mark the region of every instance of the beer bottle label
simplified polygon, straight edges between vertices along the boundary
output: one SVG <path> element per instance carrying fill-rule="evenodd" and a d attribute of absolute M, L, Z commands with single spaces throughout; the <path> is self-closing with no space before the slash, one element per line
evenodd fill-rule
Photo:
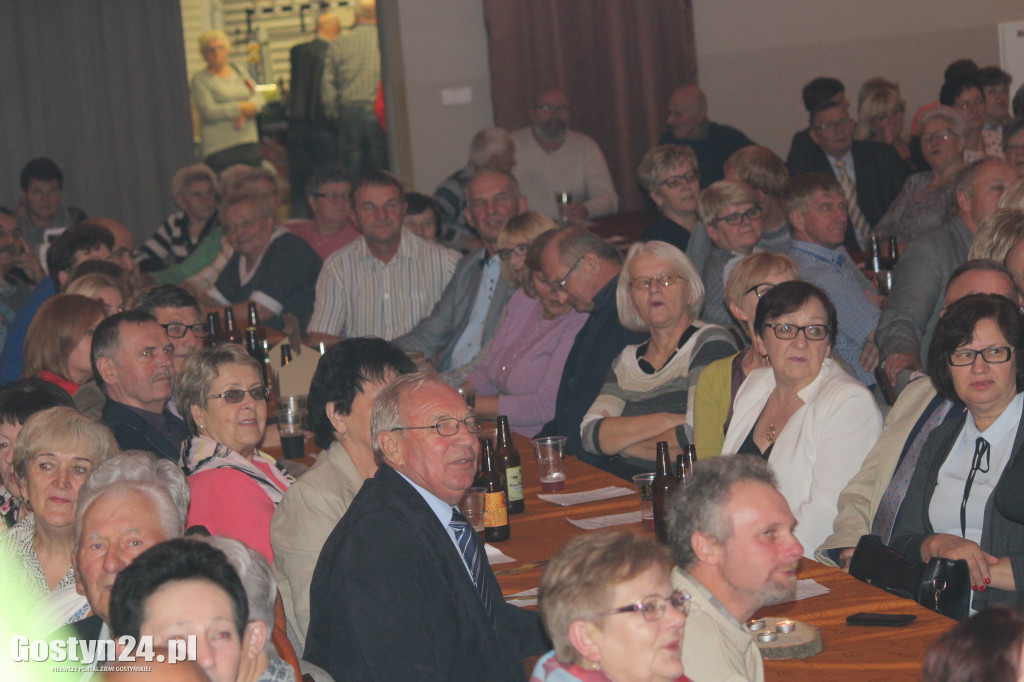
<path fill-rule="evenodd" d="M 511 467 L 506 469 L 507 486 L 509 501 L 518 501 L 523 499 L 522 469 L 520 465 L 519 467 Z"/>
<path fill-rule="evenodd" d="M 489 492 L 485 493 L 485 506 L 484 523 L 485 527 L 499 527 L 507 525 L 508 521 L 505 495 L 503 491 L 493 493 Z"/>

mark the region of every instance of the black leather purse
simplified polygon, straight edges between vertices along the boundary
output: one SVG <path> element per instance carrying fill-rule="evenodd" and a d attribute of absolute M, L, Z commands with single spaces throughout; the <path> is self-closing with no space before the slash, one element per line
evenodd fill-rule
<path fill-rule="evenodd" d="M 862 581 L 901 597 L 914 600 L 923 607 L 960 621 L 967 620 L 970 608 L 970 575 L 966 560 L 934 558 L 927 563 L 910 561 L 898 552 L 882 543 L 877 535 L 865 535 L 860 538 L 850 564 L 850 575 Z"/>

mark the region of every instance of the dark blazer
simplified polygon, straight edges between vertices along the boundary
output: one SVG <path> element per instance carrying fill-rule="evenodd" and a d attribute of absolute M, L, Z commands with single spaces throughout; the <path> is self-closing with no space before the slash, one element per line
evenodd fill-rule
<path fill-rule="evenodd" d="M 496 625 L 492 625 L 456 546 L 429 506 L 414 488 L 388 465 L 382 464 L 373 478 L 366 481 L 322 549 L 310 586 L 310 621 L 303 658 L 327 670 L 336 680 L 524 681 L 527 676 L 521 659 L 550 649 L 536 613 L 506 604 L 500 597 L 501 590 L 489 566 L 484 571 L 492 595 L 496 595 L 495 613 Z"/>
<path fill-rule="evenodd" d="M 966 411 L 959 418 L 946 421 L 935 429 L 927 439 L 894 526 L 890 545 L 910 560 L 921 562 L 921 545 L 927 537 L 935 533 L 929 517 L 929 506 L 935 489 L 940 468 L 947 458 L 968 415 Z M 1020 489 L 1012 486 L 1020 479 L 1009 474 L 1024 465 L 1024 418 L 1022 418 L 1014 440 L 1012 454 L 1000 477 L 998 484 L 986 504 L 980 548 L 996 557 L 1009 557 L 1018 592 L 1011 592 L 990 588 L 983 592 L 974 592 L 972 607 L 980 610 L 991 604 L 1002 603 L 1021 609 L 1024 605 L 1024 525 L 1010 520 L 997 508 L 996 500 L 1009 494 L 1020 495 Z"/>
<path fill-rule="evenodd" d="M 326 40 L 316 38 L 311 41 L 293 46 L 290 52 L 291 68 L 291 76 L 287 112 L 288 119 L 322 123 L 327 121 L 321 99 L 321 82 L 325 57 L 329 44 Z"/>
<path fill-rule="evenodd" d="M 97 615 L 92 615 L 71 624 L 71 626 L 74 630 L 77 637 L 82 640 L 94 640 L 98 639 L 103 625 L 102 619 Z"/>
<path fill-rule="evenodd" d="M 858 203 L 865 218 L 872 228 L 878 223 L 900 191 L 911 170 L 891 146 L 883 143 L 854 140 L 852 148 Z M 832 166 L 824 152 L 816 144 L 806 147 L 801 145 L 798 153 L 795 147 L 787 163 L 791 177 L 812 172 L 821 172 L 835 176 Z"/>
<path fill-rule="evenodd" d="M 122 404 L 108 398 L 104 405 L 100 421 L 110 427 L 118 443 L 119 448 L 123 450 L 137 449 L 151 452 L 161 458 L 177 463 L 180 459 L 181 443 L 172 443 L 161 434 L 149 426 L 145 419 L 132 411 Z M 166 412 L 169 418 L 177 420 L 181 425 L 184 434 L 188 432 L 183 421 Z"/>

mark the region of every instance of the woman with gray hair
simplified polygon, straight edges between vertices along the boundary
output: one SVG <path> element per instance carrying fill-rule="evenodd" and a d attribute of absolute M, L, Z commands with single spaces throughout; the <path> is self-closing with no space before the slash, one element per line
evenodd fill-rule
<path fill-rule="evenodd" d="M 235 570 L 245 590 L 248 604 L 248 623 L 243 633 L 241 660 L 235 682 L 282 682 L 295 679 L 295 672 L 291 665 L 281 658 L 271 640 L 275 622 L 275 604 L 277 589 L 273 572 L 268 562 L 260 553 L 237 540 L 225 537 L 212 536 L 198 539 L 209 544 L 223 552 L 228 562 Z"/>
<path fill-rule="evenodd" d="M 699 221 L 697 206 L 700 189 L 700 175 L 697 157 L 691 148 L 683 145 L 659 145 L 648 151 L 643 158 L 637 172 L 639 182 L 656 205 L 661 215 L 650 224 L 640 236 L 640 241 L 660 240 L 669 243 L 686 252 L 691 236 Z"/>
<path fill-rule="evenodd" d="M 177 405 L 193 436 L 183 444 L 182 455 L 192 497 L 188 517 L 189 525 L 204 525 L 212 534 L 238 538 L 273 562 L 270 534 L 271 517 L 294 479 L 273 458 L 257 449 L 265 434 L 269 391 L 263 381 L 259 364 L 238 344 L 222 344 L 197 351 L 184 362 L 176 383 Z"/>
<path fill-rule="evenodd" d="M 963 154 L 966 123 L 962 115 L 952 107 L 938 106 L 923 114 L 920 121 L 922 154 L 931 170 L 915 173 L 907 179 L 902 189 L 872 232 L 880 238 L 896 237 L 899 244 L 904 244 L 943 225 L 953 207 L 956 176 L 964 165 Z"/>
<path fill-rule="evenodd" d="M 584 417 L 581 426 L 583 449 L 598 456 L 618 456 L 635 465 L 637 471 L 652 471 L 657 441 L 668 441 L 672 453 L 681 452 L 693 439 L 693 400 L 699 374 L 708 364 L 737 352 L 735 343 L 727 329 L 697 320 L 704 299 L 704 286 L 689 260 L 679 249 L 664 242 L 635 243 L 629 251 L 619 276 L 616 295 L 620 322 L 628 329 L 650 332 L 651 338 L 643 344 L 626 346 L 613 364 L 601 392 Z"/>
<path fill-rule="evenodd" d="M 565 544 L 552 558 L 541 580 L 538 609 L 555 649 L 538 660 L 530 682 L 623 682 L 627 681 L 662 682 L 686 682 L 681 657 L 684 629 L 690 605 L 690 595 L 674 590 L 670 578 L 673 563 L 665 549 L 649 538 L 626 532 L 606 531 L 574 538 Z"/>
<path fill-rule="evenodd" d="M 139 271 L 143 273 L 160 270 L 185 260 L 205 237 L 211 233 L 219 222 L 217 207 L 218 178 L 206 164 L 195 164 L 179 169 L 172 180 L 171 189 L 172 198 L 180 211 L 170 215 L 141 247 L 138 265 Z"/>
<path fill-rule="evenodd" d="M 202 154 L 205 164 L 217 173 L 234 164 L 241 163 L 252 166 L 260 166 L 259 136 L 255 118 L 264 107 L 264 97 L 257 92 L 254 81 L 229 61 L 230 40 L 222 30 L 209 30 L 199 36 L 199 47 L 208 67 L 194 74 L 191 84 L 192 96 L 199 114 Z"/>
<path fill-rule="evenodd" d="M 54 407 L 32 415 L 25 423 L 15 444 L 13 459 L 13 471 L 28 508 L 34 513 L 24 518 L 0 537 L 0 594 L 9 595 L 17 604 L 6 604 L 7 609 L 23 608 L 26 614 L 50 592 L 75 583 L 75 575 L 70 559 L 73 549 L 73 530 L 79 491 L 94 469 L 117 451 L 117 444 L 109 428 L 93 421 L 69 407 Z"/>

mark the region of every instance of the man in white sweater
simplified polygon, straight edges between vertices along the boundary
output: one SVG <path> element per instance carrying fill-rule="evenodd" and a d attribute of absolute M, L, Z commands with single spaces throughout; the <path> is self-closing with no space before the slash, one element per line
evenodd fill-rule
<path fill-rule="evenodd" d="M 531 208 L 553 219 L 561 218 L 555 198 L 556 193 L 571 193 L 571 199 L 565 209 L 565 217 L 570 224 L 581 225 L 590 219 L 615 213 L 618 208 L 618 198 L 604 157 L 596 142 L 588 136 L 568 129 L 569 103 L 565 93 L 556 88 L 548 88 L 536 94 L 530 113 L 532 125 L 512 132 L 516 153 L 515 175 Z"/>

